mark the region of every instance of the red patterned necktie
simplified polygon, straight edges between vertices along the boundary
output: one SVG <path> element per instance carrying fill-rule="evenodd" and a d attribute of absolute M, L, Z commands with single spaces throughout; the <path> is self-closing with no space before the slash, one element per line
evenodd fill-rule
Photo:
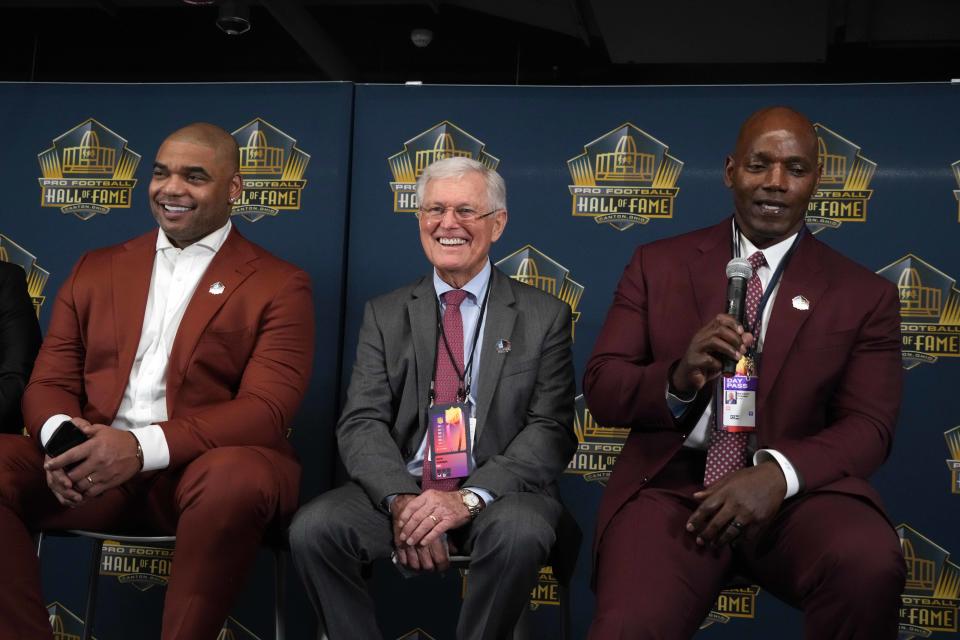
<path fill-rule="evenodd" d="M 464 372 L 464 359 L 463 348 L 464 334 L 460 306 L 468 294 L 462 290 L 456 289 L 448 291 L 441 296 L 445 305 L 443 316 L 443 335 L 438 336 L 435 390 L 435 402 L 438 404 L 458 402 L 457 393 L 461 385 L 458 372 Z M 442 491 L 453 491 L 458 488 L 460 479 L 454 478 L 436 479 L 432 478 L 432 463 L 425 458 L 423 466 L 423 472 L 421 486 L 424 491 L 431 489 Z M 456 363 L 456 367 L 451 361 L 451 357 Z M 433 439 L 428 435 L 428 443 Z"/>
<path fill-rule="evenodd" d="M 713 427 L 711 440 L 707 455 L 704 477 L 704 486 L 708 487 L 728 474 L 745 467 L 747 463 L 749 432 L 729 432 L 719 428 L 715 404 L 712 419 Z M 749 256 L 748 260 L 753 270 L 753 275 L 748 283 L 745 303 L 746 319 L 755 339 L 759 339 L 761 319 L 757 317 L 758 307 L 763 294 L 763 286 L 757 274 L 759 268 L 768 264 L 762 252 L 758 251 Z"/>

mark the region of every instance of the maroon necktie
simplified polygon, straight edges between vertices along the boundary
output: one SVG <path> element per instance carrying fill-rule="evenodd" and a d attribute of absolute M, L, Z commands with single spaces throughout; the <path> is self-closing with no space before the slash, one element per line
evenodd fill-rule
<path fill-rule="evenodd" d="M 704 478 L 704 486 L 708 487 L 728 474 L 747 466 L 749 432 L 729 432 L 718 428 L 718 417 L 715 403 L 712 419 L 713 427 L 711 440 L 707 455 Z M 746 319 L 756 342 L 759 338 L 761 321 L 757 316 L 758 308 L 763 292 L 762 284 L 757 274 L 758 269 L 767 264 L 763 253 L 758 251 L 749 256 L 748 260 L 753 270 L 753 275 L 748 283 L 745 303 Z"/>
<path fill-rule="evenodd" d="M 448 291 L 441 296 L 445 305 L 443 316 L 443 335 L 438 336 L 435 390 L 435 403 L 440 404 L 458 402 L 457 393 L 461 385 L 458 372 L 464 373 L 464 363 L 463 344 L 464 340 L 463 325 L 460 306 L 468 294 L 462 290 L 457 289 Z M 433 489 L 441 491 L 453 491 L 458 488 L 460 479 L 454 478 L 436 480 L 432 476 L 432 463 L 425 458 L 421 485 L 423 490 Z M 451 362 L 451 358 L 456 362 L 456 366 Z M 432 438 L 428 435 L 428 445 Z"/>

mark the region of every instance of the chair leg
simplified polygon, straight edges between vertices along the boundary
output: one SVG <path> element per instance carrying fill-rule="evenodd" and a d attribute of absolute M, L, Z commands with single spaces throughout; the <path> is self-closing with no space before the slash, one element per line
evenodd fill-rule
<path fill-rule="evenodd" d="M 40 530 L 34 537 L 36 549 L 36 554 L 39 559 L 41 556 L 42 546 L 44 539 L 44 532 Z"/>
<path fill-rule="evenodd" d="M 93 632 L 100 566 L 102 557 L 102 551 L 103 541 L 98 539 L 93 539 L 93 550 L 88 585 L 87 599 L 85 611 L 82 640 L 91 640 Z"/>
<path fill-rule="evenodd" d="M 275 640 L 285 640 L 285 620 L 286 586 L 287 560 L 285 551 L 281 549 L 273 549 L 274 561 L 275 603 L 274 611 L 275 629 Z"/>

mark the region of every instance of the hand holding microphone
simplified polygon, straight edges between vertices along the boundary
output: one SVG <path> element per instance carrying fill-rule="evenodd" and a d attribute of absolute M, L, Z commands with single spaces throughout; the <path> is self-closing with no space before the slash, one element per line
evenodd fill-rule
<path fill-rule="evenodd" d="M 692 396 L 710 381 L 721 375 L 732 375 L 740 358 L 753 343 L 753 336 L 745 332 L 742 326 L 744 314 L 747 284 L 754 273 L 748 261 L 742 258 L 735 258 L 728 263 L 726 270 L 728 282 L 725 312 L 717 315 L 694 335 L 686 352 L 674 368 L 670 378 L 670 391 L 681 397 Z"/>

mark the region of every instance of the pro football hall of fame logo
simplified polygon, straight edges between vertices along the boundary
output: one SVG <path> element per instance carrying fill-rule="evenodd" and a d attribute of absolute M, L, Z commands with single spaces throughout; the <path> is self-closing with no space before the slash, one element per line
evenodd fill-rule
<path fill-rule="evenodd" d="M 582 393 L 575 398 L 575 417 L 574 428 L 578 441 L 578 449 L 563 473 L 582 476 L 585 481 L 605 486 L 611 474 L 617 458 L 629 433 L 629 429 L 616 427 L 604 427 L 595 422 Z"/>
<path fill-rule="evenodd" d="M 50 624 L 53 632 L 53 636 L 54 640 L 81 640 L 84 626 L 82 620 L 75 614 L 56 600 L 46 607 Z"/>
<path fill-rule="evenodd" d="M 566 161 L 574 184 L 568 187 L 572 198 L 572 216 L 593 217 L 597 224 L 607 224 L 622 232 L 636 224 L 645 224 L 652 219 L 668 219 L 673 217 L 675 198 L 679 191 L 675 186 L 684 163 L 669 154 L 666 145 L 630 123 L 625 123 L 584 146 L 584 153 Z"/>
<path fill-rule="evenodd" d="M 899 640 L 908 640 L 918 637 L 928 638 L 935 632 L 958 632 L 957 616 L 960 593 L 960 567 L 950 561 L 950 553 L 906 524 L 897 526 L 907 570 L 905 589 L 901 597 Z"/>
<path fill-rule="evenodd" d="M 960 357 L 960 291 L 954 287 L 956 280 L 911 253 L 895 262 L 879 270 L 878 273 L 897 285 L 899 291 L 901 312 L 902 355 L 904 368 L 910 369 L 922 363 L 934 363 L 941 357 Z"/>
<path fill-rule="evenodd" d="M 960 425 L 948 430 L 944 434 L 950 458 L 945 461 L 950 472 L 950 484 L 951 492 L 955 494 L 960 494 Z"/>
<path fill-rule="evenodd" d="M 118 583 L 130 585 L 140 591 L 146 591 L 155 586 L 167 586 L 173 561 L 174 549 L 169 547 L 136 545 L 109 540 L 104 543 L 101 558 L 100 575 L 118 578 Z"/>
<path fill-rule="evenodd" d="M 577 309 L 585 287 L 569 277 L 569 270 L 531 245 L 528 244 L 497 262 L 498 267 L 513 279 L 540 289 L 568 304 L 572 312 L 571 336 L 575 337 L 575 326 L 581 315 Z"/>
<path fill-rule="evenodd" d="M 27 290 L 32 300 L 33 305 L 38 318 L 45 298 L 43 291 L 51 273 L 37 265 L 37 258 L 18 244 L 0 233 L 0 260 L 18 265 L 25 271 Z"/>
<path fill-rule="evenodd" d="M 405 142 L 403 150 L 389 157 L 388 161 L 393 177 L 390 187 L 393 193 L 393 210 L 397 213 L 416 213 L 419 208 L 415 191 L 416 181 L 428 165 L 439 160 L 456 157 L 466 157 L 477 161 L 489 168 L 496 170 L 500 160 L 486 152 L 484 143 L 449 121 L 443 121 Z"/>
<path fill-rule="evenodd" d="M 281 211 L 300 211 L 302 193 L 307 181 L 302 179 L 311 156 L 295 146 L 297 140 L 259 117 L 231 133 L 239 146 L 240 159 L 239 168 L 245 185 L 240 198 L 233 205 L 232 215 L 238 215 L 251 222 L 255 222 L 266 216 L 275 216 Z"/>
<path fill-rule="evenodd" d="M 65 214 L 72 214 L 85 221 L 97 214 L 107 214 L 113 209 L 127 209 L 131 207 L 132 192 L 137 182 L 133 177 L 141 159 L 140 155 L 128 148 L 126 140 L 91 117 L 53 140 L 52 147 L 37 155 L 43 176 L 39 180 L 41 188 L 41 207 L 57 207 Z"/>
<path fill-rule="evenodd" d="M 818 122 L 814 127 L 818 136 L 818 160 L 822 168 L 821 178 L 817 190 L 808 204 L 807 221 L 808 228 L 815 234 L 826 228 L 837 228 L 844 222 L 865 222 L 867 213 L 867 203 L 873 192 L 868 187 L 877 167 L 876 163 L 862 156 L 860 147 Z"/>

